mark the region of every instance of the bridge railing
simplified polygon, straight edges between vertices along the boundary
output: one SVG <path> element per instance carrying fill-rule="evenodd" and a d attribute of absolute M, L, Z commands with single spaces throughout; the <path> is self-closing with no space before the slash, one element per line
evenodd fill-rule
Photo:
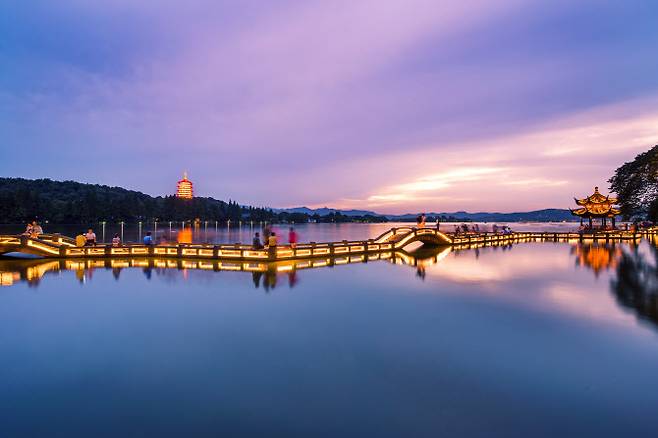
<path fill-rule="evenodd" d="M 435 235 L 448 244 L 459 247 L 474 244 L 527 241 L 568 241 L 629 239 L 640 239 L 644 232 L 655 235 L 656 231 L 630 232 L 611 232 L 594 234 L 531 232 L 504 234 L 492 234 L 488 233 L 457 235 L 449 235 L 431 228 L 402 227 L 391 230 L 375 239 L 335 242 L 305 243 L 294 246 L 280 245 L 274 248 L 256 249 L 251 246 L 242 244 L 166 244 L 158 245 L 128 244 L 117 246 L 107 244 L 79 247 L 74 246 L 73 239 L 55 234 L 49 235 L 40 235 L 38 239 L 32 239 L 25 236 L 0 236 L 0 249 L 18 250 L 21 246 L 26 247 L 27 251 L 51 257 L 159 256 L 164 257 L 189 257 L 234 259 L 271 261 L 298 258 L 331 256 L 336 257 L 396 250 L 400 249 L 413 239 L 422 240 L 423 235 Z M 405 237 L 399 240 L 389 238 L 398 234 Z"/>

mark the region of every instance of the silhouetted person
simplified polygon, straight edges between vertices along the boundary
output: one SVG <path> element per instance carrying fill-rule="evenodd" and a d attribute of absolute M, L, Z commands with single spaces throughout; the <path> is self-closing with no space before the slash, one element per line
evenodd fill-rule
<path fill-rule="evenodd" d="M 253 273 L 252 271 L 252 280 L 256 289 L 260 287 L 260 282 L 263 275 L 263 273 L 258 271 L 254 271 Z"/>
<path fill-rule="evenodd" d="M 150 230 L 149 233 L 148 231 L 143 239 L 144 246 L 145 245 L 154 245 L 154 242 Z"/>
<path fill-rule="evenodd" d="M 263 244 L 261 243 L 260 236 L 260 235 L 257 231 L 254 236 L 252 244 L 253 248 L 254 249 L 258 250 L 263 249 Z"/>
<path fill-rule="evenodd" d="M 296 270 L 295 270 L 288 272 L 288 275 L 289 287 L 292 288 L 296 286 L 298 282 L 297 274 Z"/>

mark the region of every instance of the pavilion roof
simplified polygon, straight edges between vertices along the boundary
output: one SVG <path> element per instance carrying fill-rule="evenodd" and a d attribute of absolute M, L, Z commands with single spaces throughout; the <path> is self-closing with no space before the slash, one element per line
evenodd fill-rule
<path fill-rule="evenodd" d="M 611 218 L 621 214 L 620 209 L 613 207 L 618 201 L 618 199 L 602 195 L 599 191 L 598 187 L 595 187 L 594 193 L 586 198 L 580 199 L 574 198 L 576 202 L 581 208 L 570 210 L 573 215 L 579 216 L 585 218 Z"/>
<path fill-rule="evenodd" d="M 576 203 L 581 206 L 585 206 L 589 204 L 610 204 L 610 205 L 619 203 L 617 198 L 611 198 L 609 195 L 605 196 L 600 193 L 598 187 L 595 187 L 594 193 L 587 197 L 582 199 L 574 198 Z"/>

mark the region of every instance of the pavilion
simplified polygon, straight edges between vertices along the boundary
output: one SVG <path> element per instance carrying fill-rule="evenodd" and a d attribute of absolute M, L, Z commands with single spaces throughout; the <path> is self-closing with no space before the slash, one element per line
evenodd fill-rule
<path fill-rule="evenodd" d="M 581 225 L 584 219 L 589 219 L 589 228 L 593 228 L 593 219 L 601 219 L 603 228 L 607 227 L 607 219 L 610 219 L 613 229 L 615 226 L 615 218 L 622 213 L 619 209 L 613 206 L 618 203 L 618 199 L 603 195 L 599 192 L 599 188 L 595 187 L 594 193 L 586 198 L 580 199 L 574 198 L 577 205 L 582 207 L 574 210 L 569 209 L 573 215 L 580 217 Z"/>

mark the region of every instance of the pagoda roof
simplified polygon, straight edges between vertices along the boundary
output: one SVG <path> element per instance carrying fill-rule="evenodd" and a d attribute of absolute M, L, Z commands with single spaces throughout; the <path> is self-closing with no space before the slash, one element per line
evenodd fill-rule
<path fill-rule="evenodd" d="M 616 216 L 621 215 L 621 210 L 615 208 L 611 205 L 599 204 L 591 204 L 582 208 L 570 210 L 572 214 L 578 216 L 588 218 L 590 217 L 595 218 L 609 217 L 608 218 Z"/>
<path fill-rule="evenodd" d="M 605 196 L 600 193 L 598 187 L 595 187 L 594 193 L 586 198 L 580 199 L 574 198 L 576 202 L 581 208 L 570 210 L 572 214 L 578 216 L 586 218 L 598 218 L 613 217 L 621 214 L 620 210 L 613 205 L 618 202 L 617 198 L 612 198 L 609 196 Z"/>
<path fill-rule="evenodd" d="M 610 204 L 610 205 L 619 203 L 617 198 L 611 198 L 609 195 L 605 196 L 600 193 L 598 187 L 595 187 L 594 193 L 587 197 L 582 199 L 574 198 L 576 204 L 581 206 L 585 206 L 589 204 Z"/>

